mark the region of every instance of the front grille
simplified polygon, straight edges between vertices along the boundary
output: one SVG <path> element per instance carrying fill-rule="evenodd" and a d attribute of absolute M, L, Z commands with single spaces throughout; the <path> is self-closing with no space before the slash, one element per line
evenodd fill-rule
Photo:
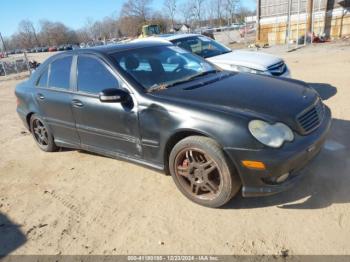
<path fill-rule="evenodd" d="M 321 123 L 323 119 L 324 115 L 324 106 L 321 100 L 317 99 L 316 103 L 307 109 L 302 112 L 297 118 L 297 121 L 301 129 L 303 134 L 307 134 L 311 132 L 317 128 Z"/>
<path fill-rule="evenodd" d="M 274 76 L 278 76 L 282 75 L 286 72 L 287 68 L 284 62 L 282 61 L 278 63 L 268 67 L 268 71 Z"/>

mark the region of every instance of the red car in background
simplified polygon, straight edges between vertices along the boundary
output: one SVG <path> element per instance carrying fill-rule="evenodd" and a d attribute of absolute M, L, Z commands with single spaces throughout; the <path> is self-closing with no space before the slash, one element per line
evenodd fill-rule
<path fill-rule="evenodd" d="M 5 52 L 0 52 L 0 58 L 4 58 L 7 57 L 7 53 Z"/>
<path fill-rule="evenodd" d="M 57 47 L 51 47 L 47 50 L 50 52 L 54 52 L 57 51 Z"/>

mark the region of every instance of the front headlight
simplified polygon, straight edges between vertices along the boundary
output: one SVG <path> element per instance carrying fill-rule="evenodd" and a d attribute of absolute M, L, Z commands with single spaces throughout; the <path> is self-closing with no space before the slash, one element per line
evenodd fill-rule
<path fill-rule="evenodd" d="M 261 143 L 270 147 L 277 148 L 283 145 L 284 142 L 286 141 L 290 142 L 294 140 L 294 135 L 291 129 L 286 125 L 282 123 L 278 122 L 272 125 L 264 121 L 260 120 L 251 120 L 248 126 L 249 130 L 254 137 Z"/>
<path fill-rule="evenodd" d="M 234 65 L 232 65 L 230 66 L 233 71 L 242 72 L 248 73 L 259 74 L 263 73 L 263 71 L 258 70 L 242 66 Z"/>

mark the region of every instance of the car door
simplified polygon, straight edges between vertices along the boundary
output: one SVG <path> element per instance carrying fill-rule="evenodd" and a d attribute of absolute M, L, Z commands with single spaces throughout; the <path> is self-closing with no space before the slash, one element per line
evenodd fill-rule
<path fill-rule="evenodd" d="M 72 108 L 76 123 L 76 127 L 83 147 L 87 148 L 88 150 L 118 153 L 130 156 L 139 157 L 141 153 L 141 149 L 139 136 L 138 119 L 135 100 L 131 103 L 126 104 L 120 103 L 111 103 L 101 102 L 99 98 L 99 93 L 103 90 L 111 88 L 121 88 L 121 81 L 105 61 L 94 55 L 78 55 L 76 65 L 76 91 L 72 100 Z"/>
<path fill-rule="evenodd" d="M 72 93 L 71 86 L 71 72 L 72 58 L 71 54 L 66 56 L 61 56 L 50 63 L 40 76 L 37 82 L 34 94 L 34 98 L 38 104 L 41 116 L 48 125 L 52 132 L 56 142 L 64 144 L 77 146 L 81 143 L 77 132 L 75 128 L 75 122 L 71 108 Z"/>

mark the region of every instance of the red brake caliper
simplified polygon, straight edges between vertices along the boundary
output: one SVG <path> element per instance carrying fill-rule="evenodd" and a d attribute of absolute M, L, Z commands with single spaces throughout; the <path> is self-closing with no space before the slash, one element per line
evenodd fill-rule
<path fill-rule="evenodd" d="M 185 168 L 187 168 L 189 165 L 189 160 L 188 159 L 184 159 L 183 164 L 182 162 L 182 167 Z"/>
<path fill-rule="evenodd" d="M 184 159 L 182 163 L 181 167 L 184 169 L 188 168 L 189 164 L 190 163 L 188 159 Z"/>

